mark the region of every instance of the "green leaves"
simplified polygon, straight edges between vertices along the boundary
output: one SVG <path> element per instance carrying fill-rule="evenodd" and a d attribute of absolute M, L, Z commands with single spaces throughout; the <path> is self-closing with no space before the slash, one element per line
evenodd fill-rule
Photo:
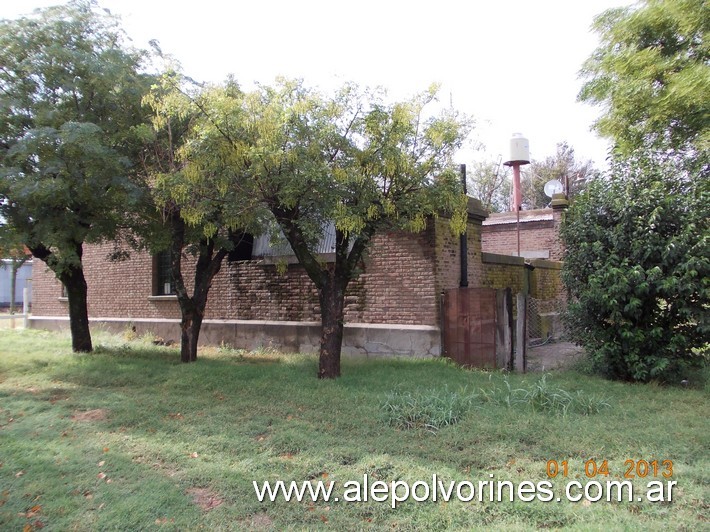
<path fill-rule="evenodd" d="M 604 113 L 594 126 L 602 135 L 612 138 L 620 152 L 627 155 L 643 146 L 665 147 L 692 155 L 695 150 L 707 150 L 710 145 L 710 133 L 707 126 L 710 109 L 707 88 L 710 84 L 710 46 L 707 41 L 710 30 L 710 6 L 703 0 L 646 0 L 636 9 L 613 9 L 598 15 L 593 27 L 601 37 L 601 44 L 583 66 L 581 76 L 587 80 L 579 94 L 580 100 L 604 106 Z"/>
<path fill-rule="evenodd" d="M 123 220 L 134 190 L 129 174 L 138 145 L 136 137 L 142 123 L 141 94 L 147 87 L 147 77 L 139 72 L 142 54 L 122 47 L 122 34 L 114 19 L 85 2 L 73 2 L 68 5 L 41 10 L 29 18 L 0 22 L 0 112 L 2 116 L 0 123 L 0 196 L 9 199 L 0 206 L 0 212 L 23 242 L 46 245 L 59 259 L 52 266 L 60 269 L 63 260 L 77 264 L 76 243 L 112 237 Z"/>
<path fill-rule="evenodd" d="M 572 296 L 567 316 L 572 336 L 589 350 L 601 372 L 610 377 L 643 381 L 674 378 L 688 365 L 702 363 L 703 359 L 692 349 L 700 349 L 707 344 L 710 333 L 708 310 L 710 303 L 710 253 L 708 225 L 710 199 L 707 173 L 687 177 L 677 161 L 637 157 L 617 164 L 608 179 L 594 181 L 569 210 L 561 232 L 568 252 L 563 271 L 563 278 Z"/>

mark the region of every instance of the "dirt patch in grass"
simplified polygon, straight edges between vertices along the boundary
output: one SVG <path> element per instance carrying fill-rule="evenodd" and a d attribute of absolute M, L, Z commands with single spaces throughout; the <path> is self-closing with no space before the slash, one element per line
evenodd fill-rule
<path fill-rule="evenodd" d="M 539 371 L 560 370 L 567 369 L 577 360 L 584 355 L 584 349 L 570 342 L 562 341 L 556 341 L 541 346 L 533 347 L 529 347 L 527 354 L 528 358 L 527 369 L 532 372 Z"/>
<path fill-rule="evenodd" d="M 92 409 L 94 410 L 82 411 L 75 411 L 71 418 L 73 421 L 82 422 L 95 422 L 105 420 L 108 416 L 108 411 L 105 409 Z"/>
<path fill-rule="evenodd" d="M 223 501 L 218 494 L 207 488 L 189 488 L 186 493 L 192 498 L 192 502 L 198 506 L 204 511 L 208 511 L 221 505 Z"/>
<path fill-rule="evenodd" d="M 265 513 L 259 513 L 251 516 L 251 518 L 242 520 L 241 523 L 245 526 L 250 529 L 257 530 L 264 530 L 273 528 L 273 520 Z"/>

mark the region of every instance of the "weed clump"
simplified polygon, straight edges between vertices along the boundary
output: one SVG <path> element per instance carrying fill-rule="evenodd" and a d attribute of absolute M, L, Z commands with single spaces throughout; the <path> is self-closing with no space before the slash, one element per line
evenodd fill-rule
<path fill-rule="evenodd" d="M 507 378 L 503 378 L 503 387 L 494 385 L 490 388 L 480 390 L 480 397 L 485 402 L 510 407 L 529 407 L 532 411 L 565 415 L 572 413 L 583 415 L 597 414 L 610 406 L 608 399 L 594 395 L 587 396 L 581 390 L 574 393 L 569 392 L 561 388 L 555 387 L 547 382 L 547 375 L 545 374 L 528 388 L 513 388 Z"/>
<path fill-rule="evenodd" d="M 410 391 L 396 390 L 387 393 L 380 406 L 385 420 L 389 425 L 403 429 L 413 429 L 422 428 L 432 432 L 437 432 L 440 428 L 458 423 L 472 407 L 476 395 L 467 393 L 465 389 L 458 392 L 450 391 L 445 388 L 440 390 L 431 389 L 418 393 L 414 393 Z"/>

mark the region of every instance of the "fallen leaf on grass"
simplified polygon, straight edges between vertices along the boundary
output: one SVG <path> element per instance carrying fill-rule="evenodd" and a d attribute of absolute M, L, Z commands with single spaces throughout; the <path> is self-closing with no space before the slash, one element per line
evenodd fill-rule
<path fill-rule="evenodd" d="M 102 472 L 100 472 L 97 476 L 98 479 L 103 480 L 105 477 L 106 479 L 106 474 Z"/>
<path fill-rule="evenodd" d="M 98 463 L 98 467 L 103 467 L 105 465 L 105 461 L 101 461 Z"/>
<path fill-rule="evenodd" d="M 197 452 L 193 452 L 190 454 L 190 458 L 198 458 L 199 456 Z"/>
<path fill-rule="evenodd" d="M 41 512 L 41 505 L 36 505 L 32 507 L 23 515 L 28 519 L 30 519 L 34 517 Z"/>
<path fill-rule="evenodd" d="M 16 478 L 18 478 L 24 475 L 25 473 L 25 472 L 21 470 L 22 471 L 17 472 L 15 475 Z"/>

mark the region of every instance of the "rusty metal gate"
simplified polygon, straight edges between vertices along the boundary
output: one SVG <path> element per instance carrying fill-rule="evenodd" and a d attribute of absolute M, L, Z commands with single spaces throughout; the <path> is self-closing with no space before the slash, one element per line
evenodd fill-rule
<path fill-rule="evenodd" d="M 443 354 L 461 365 L 480 368 L 511 368 L 513 363 L 511 298 L 510 290 L 498 290 L 491 288 L 457 288 L 446 290 L 443 295 L 442 308 L 443 324 L 442 328 Z"/>

